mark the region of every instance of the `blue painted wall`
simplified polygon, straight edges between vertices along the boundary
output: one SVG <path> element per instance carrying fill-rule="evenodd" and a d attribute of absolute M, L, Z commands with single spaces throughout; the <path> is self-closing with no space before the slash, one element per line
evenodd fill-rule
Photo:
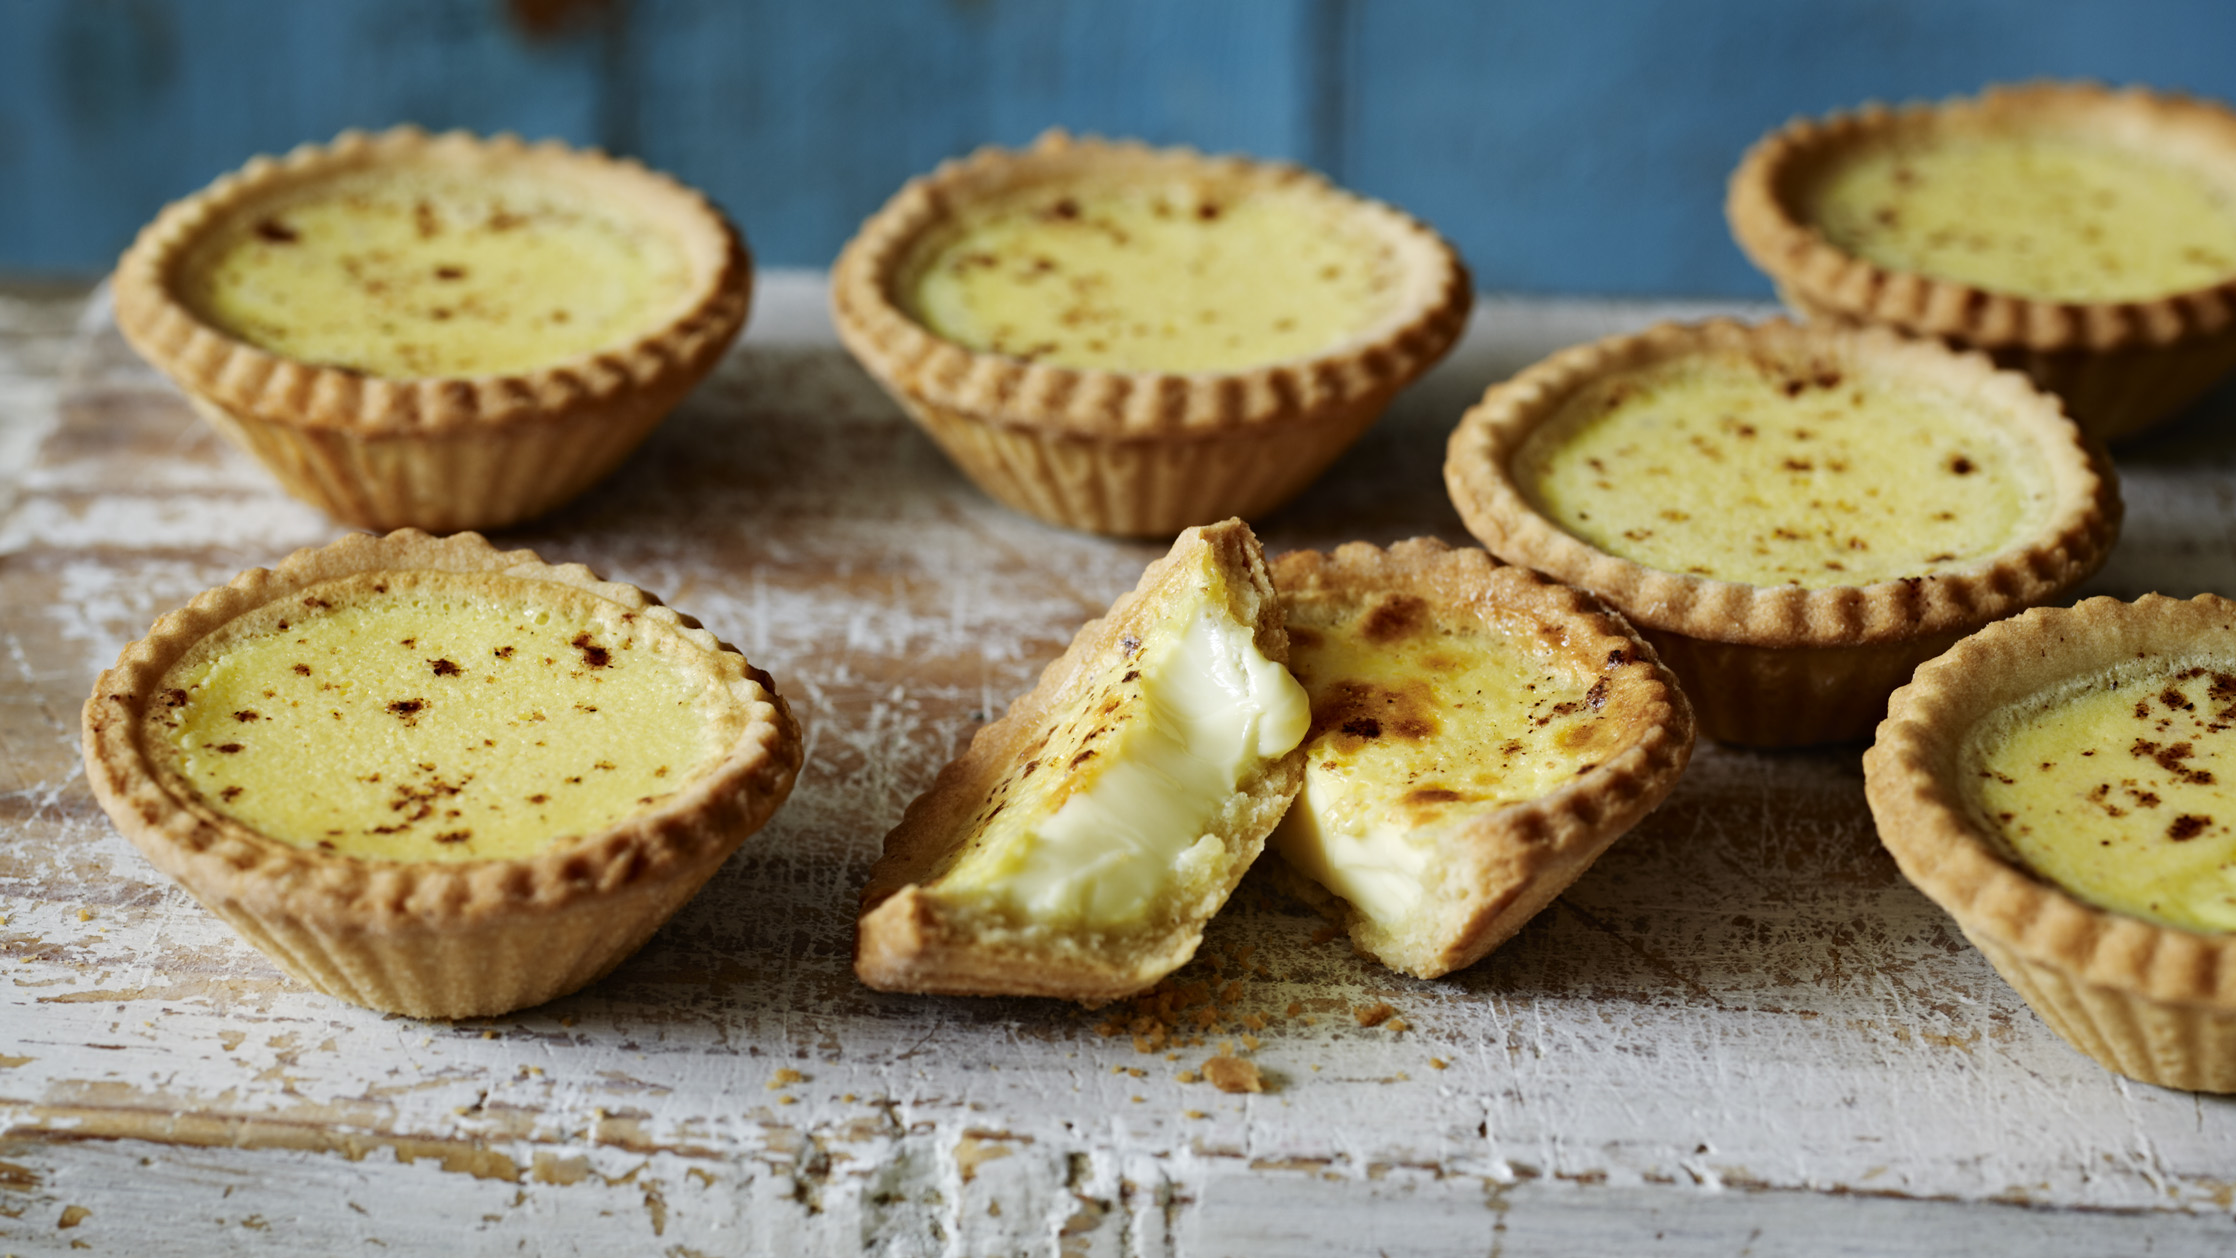
<path fill-rule="evenodd" d="M 908 176 L 983 142 L 1020 143 L 1050 125 L 1301 160 L 1430 220 L 1456 239 L 1486 290 L 1550 293 L 1765 296 L 1769 291 L 1729 242 L 1721 218 L 1722 181 L 1748 142 L 1789 117 L 1883 99 L 1941 96 L 2028 76 L 2093 77 L 2236 99 L 2236 2 L 2213 0 L 650 0 L 608 5 L 558 0 L 5 0 L 0 3 L 0 273 L 98 273 L 160 205 L 260 152 L 396 121 L 552 136 L 635 154 L 709 191 L 740 222 L 765 265 L 825 265 L 857 222 Z M 554 25 L 526 20 L 521 11 L 564 14 Z"/>

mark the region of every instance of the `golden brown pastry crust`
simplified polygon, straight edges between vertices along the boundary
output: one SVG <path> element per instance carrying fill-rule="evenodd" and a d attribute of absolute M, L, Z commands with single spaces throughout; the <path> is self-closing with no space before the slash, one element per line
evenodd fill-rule
<path fill-rule="evenodd" d="M 787 797 L 803 757 L 799 729 L 769 675 L 697 625 L 633 586 L 600 581 L 583 565 L 548 566 L 528 550 L 498 551 L 470 532 L 443 539 L 406 529 L 382 538 L 353 535 L 322 548 L 299 551 L 273 569 L 252 569 L 162 618 L 98 679 L 83 712 L 83 746 L 91 789 L 121 831 L 157 866 L 292 974 L 322 991 L 367 1006 L 422 1017 L 486 1016 L 546 1001 L 595 980 L 638 948 Z M 546 583 L 613 602 L 673 630 L 702 653 L 708 674 L 726 689 L 740 716 L 740 734 L 717 763 L 650 808 L 529 859 L 459 862 L 388 862 L 340 856 L 280 842 L 216 812 L 159 775 L 140 733 L 164 672 L 196 642 L 238 616 L 322 582 L 361 573 L 417 570 L 480 574 L 504 583 Z"/>
<path fill-rule="evenodd" d="M 1451 434 L 1445 471 L 1447 486 L 1467 528 L 1495 555 L 1593 592 L 1629 618 L 1683 682 L 1704 732 L 1721 741 L 1761 745 L 1795 745 L 1867 736 L 1882 714 L 1885 697 L 1917 664 L 1982 624 L 2063 595 L 2100 567 L 2117 535 L 2122 510 L 2110 460 L 2021 375 L 1996 371 L 1987 359 L 1874 329 L 1797 326 L 1779 319 L 1753 326 L 1718 320 L 1698 325 L 1670 324 L 1561 351 L 1488 391 Z M 1832 366 L 1864 362 L 1979 399 L 2009 414 L 2012 428 L 2045 452 L 2060 499 L 2041 532 L 1965 569 L 1862 586 L 1756 586 L 1649 568 L 1592 547 L 1539 514 L 1515 483 L 1509 466 L 1524 442 L 1579 387 L 1602 376 L 1697 354 L 1745 356 Z"/>
<path fill-rule="evenodd" d="M 408 526 L 443 531 L 501 526 L 551 510 L 612 470 L 715 364 L 743 325 L 750 303 L 751 261 L 737 232 L 701 194 L 629 160 L 501 135 L 489 139 L 403 127 L 377 134 L 347 131 L 325 146 L 305 145 L 278 159 L 262 157 L 162 211 L 121 259 L 113 282 L 117 323 L 134 348 L 187 392 L 197 411 L 267 465 L 291 493 L 352 524 L 376 530 Z M 195 242 L 234 215 L 286 190 L 353 172 L 409 162 L 546 177 L 597 190 L 671 233 L 688 260 L 694 284 L 675 317 L 630 342 L 526 372 L 483 376 L 389 379 L 279 356 L 211 326 L 175 296 L 172 273 Z"/>
<path fill-rule="evenodd" d="M 1509 938 L 1669 795 L 1688 761 L 1695 734 L 1692 712 L 1675 679 L 1625 621 L 1594 598 L 1525 569 L 1500 565 L 1488 554 L 1421 537 L 1385 549 L 1349 542 L 1330 554 L 1311 551 L 1285 553 L 1273 562 L 1274 581 L 1293 620 L 1300 606 L 1328 602 L 1357 606 L 1388 592 L 1422 598 L 1429 608 L 1430 626 L 1481 625 L 1499 633 L 1498 618 L 1524 616 L 1537 628 L 1536 648 L 1557 650 L 1579 675 L 1596 674 L 1605 684 L 1600 710 L 1627 728 L 1612 748 L 1595 747 L 1598 763 L 1545 796 L 1502 805 L 1484 805 L 1461 826 L 1440 823 L 1428 880 L 1429 893 L 1403 932 L 1385 929 L 1292 869 L 1283 882 L 1315 901 L 1335 901 L 1358 950 L 1417 978 L 1433 978 L 1474 963 Z"/>
<path fill-rule="evenodd" d="M 1895 134 L 2041 132 L 2102 136 L 2123 147 L 2152 148 L 2236 172 L 2236 114 L 2217 103 L 2136 89 L 2113 91 L 2095 83 L 2037 83 L 1989 89 L 1980 96 L 1892 110 L 1877 105 L 1816 120 L 1796 119 L 1752 147 L 1730 180 L 1726 215 L 1741 250 L 1774 280 L 1787 303 L 1810 318 L 1887 327 L 1987 352 L 2003 367 L 2022 370 L 2065 399 L 2071 416 L 2100 441 L 2136 434 L 2181 408 L 2236 365 L 2236 273 L 2203 288 L 2157 298 L 2111 302 L 2058 302 L 2026 298 L 1926 275 L 1892 271 L 1833 246 L 1803 216 L 1800 197 L 1813 178 L 1844 155 Z"/>
<path fill-rule="evenodd" d="M 1230 516 L 1255 517 L 1297 493 L 1372 424 L 1396 393 L 1444 355 L 1463 328 L 1472 297 L 1468 274 L 1451 247 L 1426 226 L 1391 207 L 1343 192 L 1302 168 L 1051 132 L 1023 151 L 985 148 L 908 183 L 847 243 L 832 273 L 833 316 L 842 341 L 981 488 L 1009 506 L 1070 527 L 1115 534 L 1156 535 Z M 896 301 L 894 287 L 917 242 L 961 206 L 1017 188 L 1075 178 L 1112 179 L 1130 171 L 1163 181 L 1188 178 L 1226 187 L 1304 187 L 1344 205 L 1396 251 L 1405 286 L 1393 317 L 1311 357 L 1231 372 L 1191 374 L 1083 369 L 975 351 L 936 335 L 911 318 Z"/>
<path fill-rule="evenodd" d="M 1207 922 L 1230 895 L 1302 783 L 1302 751 L 1271 761 L 1210 826 L 1234 855 L 1224 880 L 1193 903 L 1173 905 L 1166 919 L 1142 930 L 1102 937 L 1076 937 L 1038 928 L 1013 928 L 944 896 L 933 883 L 960 855 L 976 812 L 1003 778 L 1033 756 L 1048 722 L 1124 648 L 1120 641 L 1156 623 L 1207 553 L 1226 575 L 1233 615 L 1254 627 L 1255 645 L 1270 661 L 1286 663 L 1289 649 L 1280 609 L 1258 542 L 1239 519 L 1183 531 L 1170 553 L 1149 565 L 1138 584 L 1103 616 L 1082 626 L 1065 652 L 1001 718 L 978 731 L 963 754 L 946 766 L 891 831 L 861 895 L 855 971 L 865 984 L 882 990 L 973 995 L 1046 995 L 1098 1005 L 1145 989 L 1192 957 Z"/>
<path fill-rule="evenodd" d="M 2091 905 L 2022 867 L 1976 817 L 1960 785 L 1960 759 L 1968 733 L 1992 712 L 2070 679 L 2147 656 L 2236 658 L 2236 603 L 2210 594 L 2185 601 L 2147 594 L 2132 604 L 2096 597 L 2069 608 L 2038 608 L 1975 633 L 1927 664 L 1896 695 L 1864 761 L 1867 793 L 1881 839 L 1911 882 L 1954 917 L 1964 932 L 2055 1031 L 2099 1062 L 2126 1075 L 2163 1086 L 2220 1092 L 2236 1091 L 2236 935 L 2208 935 L 2160 925 Z"/>

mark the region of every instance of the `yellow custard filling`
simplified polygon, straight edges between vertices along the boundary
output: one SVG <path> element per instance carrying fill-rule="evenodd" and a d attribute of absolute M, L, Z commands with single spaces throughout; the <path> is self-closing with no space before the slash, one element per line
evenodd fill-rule
<path fill-rule="evenodd" d="M 969 898 L 1016 922 L 1062 930 L 1118 931 L 1158 925 L 1166 910 L 1222 884 L 1237 856 L 1215 831 L 1242 786 L 1302 741 L 1310 718 L 1305 694 L 1286 669 L 1257 650 L 1252 627 L 1229 616 L 1222 576 L 1207 558 L 1197 587 L 1153 629 L 1126 639 L 1024 763 L 1010 771 L 975 819 L 977 832 L 954 866 L 931 885 L 943 895 Z"/>
<path fill-rule="evenodd" d="M 493 173 L 469 175 L 432 168 L 406 167 L 344 175 L 239 213 L 188 254 L 175 280 L 181 300 L 215 326 L 283 357 L 397 379 L 502 374 L 531 370 L 629 343 L 675 317 L 692 283 L 688 260 L 672 236 L 561 183 Z"/>
<path fill-rule="evenodd" d="M 1619 722 L 1603 718 L 1606 684 L 1563 663 L 1520 621 L 1487 623 L 1471 609 L 1464 618 L 1442 620 L 1417 596 L 1387 593 L 1364 599 L 1295 596 L 1288 600 L 1292 668 L 1310 695 L 1312 717 L 1305 787 L 1270 840 L 1286 861 L 1385 927 L 1397 926 L 1424 896 L 1441 837 L 1487 809 L 1540 797 L 1587 771 L 1612 752 L 1624 733 Z"/>
<path fill-rule="evenodd" d="M 909 313 L 935 333 L 973 349 L 1080 368 L 1186 373 L 1231 370 L 1303 357 L 1327 350 L 1387 317 L 1396 305 L 1396 265 L 1390 247 L 1361 229 L 1345 204 L 1315 189 L 1224 189 L 1177 180 L 1157 186 L 1036 189 L 993 203 L 927 244 L 898 296 Z"/>
<path fill-rule="evenodd" d="M 2236 931 L 2236 661 L 2199 661 L 2170 667 L 2158 659 L 2086 678 L 1999 712 L 1974 733 L 1966 748 L 1970 788 L 1983 821 L 2000 834 L 2023 864 L 2081 898 L 2114 911 L 2206 933 Z"/>
<path fill-rule="evenodd" d="M 1845 586 L 1937 573 L 1993 555 L 2035 529 L 2054 503 L 2051 476 L 2042 454 L 1965 401 L 1922 385 L 1866 373 L 1734 357 L 1698 356 L 1595 381 L 1581 389 L 1526 440 L 1511 469 L 1532 505 L 1567 532 L 1610 554 L 1656 569 L 1754 585 Z"/>
<path fill-rule="evenodd" d="M 562 838 L 598 831 L 685 786 L 719 758 L 741 722 L 700 650 L 669 628 L 612 602 L 542 582 L 429 572 L 397 572 L 338 579 L 240 617 L 199 643 L 167 671 L 143 737 L 162 773 L 216 812 L 291 845 L 387 861 L 444 861 L 531 856 Z"/>
<path fill-rule="evenodd" d="M 1890 144 L 1860 153 L 1831 171 L 1815 190 L 1806 214 L 1831 244 L 1889 269 L 1922 274 L 2034 299 L 2077 302 L 2131 300 L 2163 296 L 2211 285 L 2236 274 L 2236 191 L 2164 159 L 2084 139 L 2034 135 L 2004 135 Z"/>

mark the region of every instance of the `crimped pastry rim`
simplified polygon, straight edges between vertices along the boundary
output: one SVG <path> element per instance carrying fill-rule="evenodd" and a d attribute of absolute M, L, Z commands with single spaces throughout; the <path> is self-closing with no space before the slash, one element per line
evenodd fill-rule
<path fill-rule="evenodd" d="M 2155 645 L 2175 656 L 2211 633 L 2236 655 L 2236 602 L 2207 593 L 2186 601 L 2149 593 L 2132 603 L 2099 596 L 2066 608 L 2038 608 L 1987 627 L 1926 664 L 1895 695 L 1864 761 L 1866 791 L 1881 840 L 1911 882 L 1970 932 L 1988 935 L 2021 955 L 2095 983 L 2164 1002 L 2236 1011 L 2236 933 L 2213 935 L 2162 925 L 2090 904 L 2013 863 L 1969 818 L 1953 767 L 1968 731 L 1995 709 L 2062 680 L 2133 658 L 2135 650 Z"/>
<path fill-rule="evenodd" d="M 2083 580 L 2107 559 L 2123 513 L 2109 456 L 2065 417 L 2060 403 L 2019 373 L 1998 369 L 1983 355 L 1904 337 L 1884 328 L 1838 328 L 1776 319 L 1753 325 L 1720 318 L 1698 324 L 1661 323 L 1639 333 L 1567 348 L 1493 387 L 1464 416 L 1449 440 L 1444 478 L 1465 525 L 1494 554 L 1599 594 L 1637 625 L 1700 640 L 1763 647 L 1836 647 L 1884 644 L 1974 626 L 2053 596 Z M 1531 505 L 1512 477 L 1509 465 L 1530 434 L 1577 389 L 1604 375 L 1696 354 L 1767 353 L 1786 355 L 1825 354 L 1899 368 L 1905 375 L 1938 380 L 1960 396 L 1977 395 L 1996 405 L 2045 451 L 2062 498 L 2039 532 L 1963 569 L 1860 586 L 1761 586 L 1659 570 L 1607 553 L 1562 530 Z"/>
<path fill-rule="evenodd" d="M 252 568 L 164 616 L 98 678 L 83 711 L 84 755 L 93 792 L 118 827 L 153 863 L 197 893 L 262 906 L 270 912 L 375 930 L 456 928 L 518 913 L 548 913 L 591 898 L 616 896 L 718 860 L 764 822 L 787 797 L 803 757 L 798 726 L 768 675 L 702 627 L 633 585 L 601 581 L 585 565 L 547 565 L 530 550 L 499 551 L 474 532 L 437 538 L 413 528 L 378 537 L 354 533 L 324 547 L 300 549 L 272 569 Z M 209 632 L 247 612 L 324 581 L 361 573 L 415 570 L 484 574 L 581 590 L 667 627 L 699 650 L 750 718 L 723 759 L 659 803 L 595 832 L 524 858 L 445 862 L 378 861 L 302 848 L 266 836 L 229 817 L 199 815 L 167 787 L 138 742 L 142 714 L 167 668 Z M 727 825 L 719 815 L 741 801 L 746 826 Z"/>
<path fill-rule="evenodd" d="M 1084 136 L 1052 130 L 1019 151 L 987 146 L 909 181 L 847 242 L 832 270 L 832 315 L 842 342 L 875 374 L 927 404 L 1021 427 L 1095 438 L 1213 437 L 1334 410 L 1402 387 L 1440 359 L 1462 332 L 1473 297 L 1469 275 L 1454 249 L 1430 227 L 1394 207 L 1338 188 L 1322 176 L 1294 165 Z M 1302 186 L 1348 206 L 1400 248 L 1413 298 L 1383 322 L 1310 356 L 1230 371 L 1183 373 L 1070 367 L 978 351 L 940 337 L 904 313 L 891 294 L 896 276 L 921 234 L 947 219 L 950 205 L 968 204 L 975 186 L 1055 170 L 1123 162 L 1270 186 Z"/>
<path fill-rule="evenodd" d="M 1433 596 L 1448 608 L 1479 604 L 1524 614 L 1556 630 L 1559 651 L 1586 666 L 1596 659 L 1618 687 L 1638 693 L 1638 708 L 1620 750 L 1544 795 L 1483 809 L 1443 835 L 1439 846 L 1463 844 L 1476 852 L 1502 848 L 1514 856 L 1525 886 L 1550 875 L 1568 885 L 1675 789 L 1698 736 L 1691 706 L 1674 676 L 1621 615 L 1588 593 L 1523 567 L 1506 565 L 1479 548 L 1455 548 L 1437 538 L 1421 537 L 1397 542 L 1385 550 L 1364 542 L 1345 543 L 1331 553 L 1307 550 L 1283 553 L 1271 561 L 1275 582 L 1285 598 L 1333 590 L 1350 597 L 1386 590 Z M 1520 897 L 1481 900 L 1443 947 L 1448 972 L 1476 962 L 1542 907 L 1509 921 Z"/>
<path fill-rule="evenodd" d="M 740 235 L 704 195 L 638 162 L 549 140 L 531 144 L 508 132 L 483 139 L 461 130 L 432 135 L 416 126 L 403 126 L 377 133 L 346 130 L 326 145 L 304 144 L 278 158 L 261 156 L 161 211 L 119 260 L 112 283 L 117 323 L 134 348 L 182 388 L 235 414 L 282 425 L 357 432 L 441 434 L 479 426 L 552 422 L 695 376 L 723 350 L 743 325 L 750 305 L 752 260 Z M 523 170 L 554 166 L 588 172 L 673 233 L 693 270 L 694 288 L 681 300 L 679 313 L 631 341 L 520 372 L 451 377 L 391 378 L 292 359 L 248 343 L 205 321 L 172 295 L 168 276 L 187 249 L 234 210 L 285 188 L 382 164 L 425 160 L 500 165 Z"/>
<path fill-rule="evenodd" d="M 1989 88 L 1977 97 L 1956 97 L 1892 109 L 1877 104 L 1816 119 L 1798 118 L 1753 144 L 1729 180 L 1725 212 L 1736 242 L 1759 269 L 1815 304 L 1919 334 L 1946 337 L 1984 348 L 2105 352 L 2168 346 L 2223 333 L 2236 321 L 2236 272 L 2211 285 L 2160 297 L 2098 302 L 2051 301 L 1998 292 L 1961 281 L 1892 270 L 1839 249 L 1793 213 L 1786 190 L 1799 171 L 1865 141 L 1893 132 L 1953 126 L 1989 130 L 2029 125 L 2025 120 L 2098 119 L 2097 126 L 2117 121 L 2128 134 L 2175 129 L 2219 145 L 2236 170 L 2236 113 L 2215 102 L 2135 87 L 2114 90 L 2096 82 L 2040 82 Z"/>

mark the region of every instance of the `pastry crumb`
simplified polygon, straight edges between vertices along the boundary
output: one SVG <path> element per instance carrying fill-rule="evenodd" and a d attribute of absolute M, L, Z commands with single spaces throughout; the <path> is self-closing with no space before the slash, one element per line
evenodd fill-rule
<path fill-rule="evenodd" d="M 1401 1017 L 1396 1017 L 1388 1020 L 1385 1025 L 1387 1029 L 1393 1033 L 1401 1033 L 1409 1029 L 1409 1024 Z"/>
<path fill-rule="evenodd" d="M 1204 1065 L 1204 1076 L 1223 1093 L 1261 1093 L 1265 1091 L 1264 1081 L 1258 1067 L 1250 1061 L 1226 1055 L 1210 1058 Z"/>
<path fill-rule="evenodd" d="M 1184 1117 L 1195 1120 L 1207 1119 L 1208 1115 L 1203 1111 L 1191 1109 L 1184 1111 Z"/>
<path fill-rule="evenodd" d="M 1440 1071 L 1448 1068 L 1449 1064 L 1445 1059 L 1431 1057 L 1428 1062 L 1432 1068 Z"/>
<path fill-rule="evenodd" d="M 1378 1002 L 1372 1005 L 1360 1006 L 1352 1011 L 1354 1019 L 1360 1027 L 1376 1027 L 1391 1019 L 1397 1012 L 1394 1007 L 1385 1002 Z"/>
<path fill-rule="evenodd" d="M 1241 1039 L 1246 1051 L 1255 1052 L 1261 1047 L 1262 1041 L 1254 1035 L 1244 1034 Z"/>
<path fill-rule="evenodd" d="M 788 1093 L 779 1096 L 777 1100 L 780 1105 L 789 1105 L 797 1103 L 797 1097 Z"/>
<path fill-rule="evenodd" d="M 1202 1077 L 1197 1072 L 1190 1070 L 1182 1070 L 1176 1074 L 1175 1078 L 1178 1083 L 1191 1084 L 1200 1082 Z"/>
<path fill-rule="evenodd" d="M 787 1067 L 776 1070 L 765 1087 L 769 1090 L 776 1090 L 797 1083 L 806 1081 L 806 1076 L 794 1069 Z"/>

